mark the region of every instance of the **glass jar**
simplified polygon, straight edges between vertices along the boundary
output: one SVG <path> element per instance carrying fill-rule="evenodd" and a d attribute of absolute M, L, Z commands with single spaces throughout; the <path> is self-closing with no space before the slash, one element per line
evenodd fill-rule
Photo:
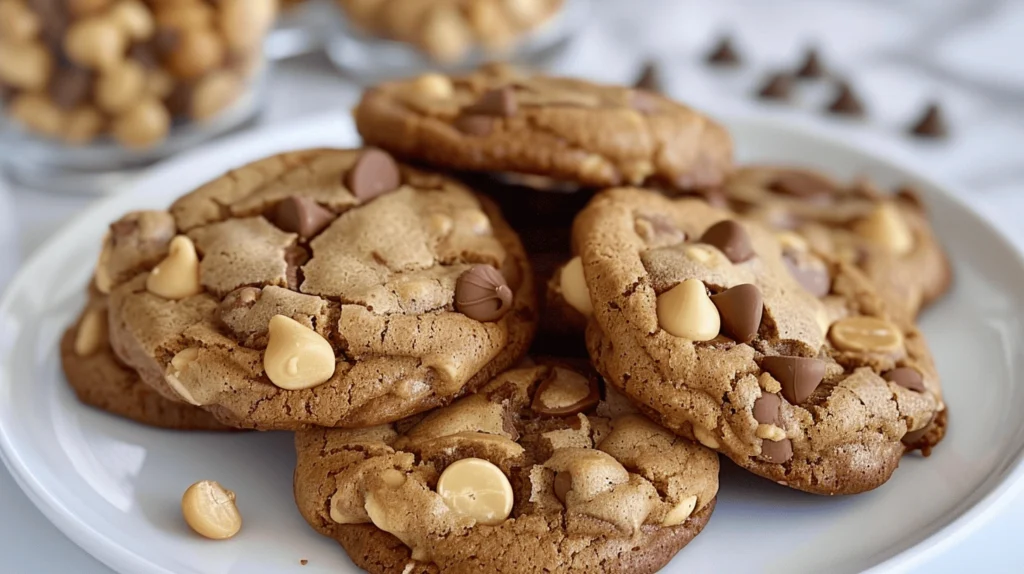
<path fill-rule="evenodd" d="M 437 0 L 425 2 L 421 0 L 333 0 L 337 8 L 330 39 L 327 44 L 328 55 L 341 70 L 362 81 L 370 82 L 417 73 L 427 69 L 455 72 L 465 71 L 494 60 L 537 65 L 552 56 L 570 40 L 586 20 L 589 13 L 589 0 Z"/>
<path fill-rule="evenodd" d="M 276 16 L 276 0 L 53 0 L 0 0 L 0 88 L 5 169 L 13 178 L 29 186 L 69 192 L 101 192 L 138 169 L 196 143 L 244 125 L 257 115 L 265 69 L 262 43 Z"/>

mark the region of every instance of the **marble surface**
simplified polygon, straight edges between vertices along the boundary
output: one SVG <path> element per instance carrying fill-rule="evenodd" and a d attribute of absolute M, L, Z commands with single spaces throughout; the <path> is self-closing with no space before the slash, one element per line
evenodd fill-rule
<path fill-rule="evenodd" d="M 715 114 L 767 114 L 796 124 L 812 124 L 866 145 L 958 187 L 996 225 L 1024 250 L 1024 61 L 1024 2 L 1015 0 L 594 0 L 591 22 L 574 44 L 552 64 L 560 72 L 611 81 L 629 81 L 643 60 L 656 61 L 671 95 Z M 26 499 L 5 469 L 0 468 L 0 572 L 111 572 L 64 538 Z M 18 265 L 70 217 L 89 204 L 92 198 L 55 195 L 22 189 L 0 180 L 0 289 L 10 279 Z M 335 74 L 324 56 L 308 55 L 278 64 L 262 122 L 275 124 L 321 110 L 352 107 L 359 95 L 359 86 Z M 870 111 L 864 120 L 849 121 L 828 117 L 820 111 L 831 93 L 824 84 L 801 85 L 791 105 L 766 105 L 750 96 L 769 72 L 794 66 L 807 46 L 818 45 L 830 70 L 852 81 Z M 1015 551 L 1024 532 L 1024 491 L 986 526 L 920 570 L 932 572 L 1024 572 L 1024 557 Z M 935 143 L 906 137 L 906 126 L 932 98 L 943 103 L 953 136 Z M 722 32 L 731 32 L 746 63 L 734 71 L 711 70 L 702 63 L 702 55 Z"/>

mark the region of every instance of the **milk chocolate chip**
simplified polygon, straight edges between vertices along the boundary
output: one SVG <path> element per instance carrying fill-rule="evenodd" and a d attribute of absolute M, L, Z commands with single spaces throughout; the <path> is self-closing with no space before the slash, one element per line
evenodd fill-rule
<path fill-rule="evenodd" d="M 810 396 L 821 382 L 825 373 L 825 363 L 817 359 L 791 356 L 769 356 L 762 359 L 761 364 L 762 368 L 773 376 L 780 384 L 782 388 L 782 394 L 791 404 L 800 404 Z"/>
<path fill-rule="evenodd" d="M 779 441 L 762 440 L 762 448 L 761 457 L 767 462 L 775 464 L 782 464 L 792 459 L 793 453 L 791 440 L 787 438 Z"/>
<path fill-rule="evenodd" d="M 711 300 L 717 308 L 721 317 L 721 330 L 726 335 L 740 343 L 749 343 L 757 334 L 761 322 L 763 307 L 763 299 L 760 291 L 754 284 L 742 284 L 726 290 L 721 293 L 711 296 Z"/>
<path fill-rule="evenodd" d="M 741 60 L 734 48 L 730 36 L 722 36 L 718 43 L 706 57 L 706 63 L 716 66 L 734 66 L 740 64 Z"/>
<path fill-rule="evenodd" d="M 278 203 L 274 213 L 274 224 L 284 231 L 296 233 L 303 239 L 307 239 L 317 234 L 334 219 L 334 214 L 321 206 L 311 198 L 300 196 L 292 196 Z"/>
<path fill-rule="evenodd" d="M 919 371 L 910 367 L 901 367 L 888 371 L 882 375 L 885 380 L 896 383 L 896 384 L 913 391 L 922 392 L 926 391 L 923 381 L 923 377 Z"/>
<path fill-rule="evenodd" d="M 755 254 L 748 235 L 742 225 L 732 220 L 723 220 L 708 228 L 701 237 L 700 241 L 717 247 L 732 263 L 740 263 L 751 259 Z"/>
<path fill-rule="evenodd" d="M 764 393 L 754 402 L 753 409 L 753 416 L 758 423 L 780 426 L 782 398 L 778 394 L 770 393 Z"/>
<path fill-rule="evenodd" d="M 757 94 L 759 98 L 769 100 L 785 100 L 789 99 L 792 88 L 792 77 L 786 73 L 777 73 L 770 76 L 765 82 L 759 90 Z"/>
<path fill-rule="evenodd" d="M 783 262 L 794 279 L 805 289 L 816 297 L 822 297 L 828 294 L 831 289 L 831 277 L 824 265 L 820 265 L 810 264 L 802 266 L 793 255 L 783 253 Z"/>
<path fill-rule="evenodd" d="M 813 48 L 809 48 L 806 53 L 804 60 L 796 72 L 796 77 L 804 79 L 814 79 L 823 77 L 825 74 L 825 70 L 820 60 L 819 52 Z"/>
<path fill-rule="evenodd" d="M 457 310 L 472 319 L 483 322 L 497 321 L 511 309 L 514 296 L 500 272 L 491 265 L 477 264 L 462 274 L 457 281 L 455 292 L 455 306 Z"/>
<path fill-rule="evenodd" d="M 463 110 L 464 114 L 469 115 L 479 115 L 501 117 L 510 117 L 515 115 L 518 110 L 518 106 L 515 93 L 512 87 L 505 87 L 491 90 L 483 94 L 478 101 Z"/>
<path fill-rule="evenodd" d="M 351 169 L 347 172 L 345 183 L 353 195 L 363 202 L 369 201 L 383 194 L 397 189 L 401 184 L 401 176 L 398 166 L 392 157 L 384 151 L 370 148 L 364 151 Z"/>

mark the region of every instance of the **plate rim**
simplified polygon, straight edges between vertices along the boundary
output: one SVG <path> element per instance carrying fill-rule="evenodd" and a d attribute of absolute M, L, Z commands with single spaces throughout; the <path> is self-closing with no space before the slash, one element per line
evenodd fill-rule
<path fill-rule="evenodd" d="M 194 147 L 189 151 L 154 165 L 110 195 L 95 202 L 67 221 L 29 256 L 17 270 L 0 297 L 0 317 L 6 316 L 16 293 L 24 290 L 23 284 L 59 244 L 66 241 L 70 230 L 78 227 L 122 201 L 128 195 L 145 195 L 140 191 L 145 182 L 188 164 L 195 157 L 241 146 L 244 141 L 304 133 L 315 126 L 330 122 L 351 122 L 351 114 L 333 111 L 309 116 L 287 124 L 273 124 Z M 862 142 L 844 140 L 841 135 L 820 126 L 796 123 L 758 113 L 726 114 L 717 118 L 731 130 L 738 127 L 787 132 L 802 138 L 815 139 L 844 153 L 865 158 L 924 184 L 932 190 L 926 195 L 938 195 L 990 230 L 996 240 L 1014 256 L 1016 265 L 1024 269 L 1024 247 L 1018 246 L 982 211 L 975 208 L 955 184 L 926 175 L 922 166 L 905 157 L 886 157 L 870 149 Z M 151 572 L 174 574 L 94 529 L 62 504 L 37 477 L 12 443 L 4 421 L 0 417 L 0 458 L 19 487 L 38 510 L 63 534 L 103 564 L 119 572 L 145 570 Z M 999 512 L 1001 503 L 1016 495 L 1024 485 L 1024 442 L 1021 442 L 997 483 L 981 498 L 932 534 L 903 551 L 880 562 L 865 571 L 873 574 L 907 570 L 952 549 L 978 530 Z M 0 379 L 10 367 L 0 354 Z"/>

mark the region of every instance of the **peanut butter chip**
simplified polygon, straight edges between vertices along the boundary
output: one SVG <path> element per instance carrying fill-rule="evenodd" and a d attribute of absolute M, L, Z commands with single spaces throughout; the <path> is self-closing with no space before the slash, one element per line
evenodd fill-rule
<path fill-rule="evenodd" d="M 675 526 L 682 523 L 688 519 L 692 513 L 697 503 L 697 495 L 692 495 L 682 499 L 670 510 L 666 514 L 662 522 L 662 526 Z"/>
<path fill-rule="evenodd" d="M 483 322 L 491 322 L 500 320 L 512 307 L 514 295 L 502 274 L 491 265 L 478 264 L 463 273 L 457 280 L 455 292 L 455 306 L 457 310 L 472 319 Z"/>
<path fill-rule="evenodd" d="M 560 273 L 560 286 L 563 298 L 576 310 L 588 317 L 593 314 L 593 305 L 586 282 L 581 258 L 577 256 L 568 262 L 562 269 Z"/>
<path fill-rule="evenodd" d="M 107 319 L 103 309 L 94 308 L 87 311 L 79 324 L 75 338 L 74 349 L 77 356 L 84 357 L 91 356 L 100 350 L 107 341 Z"/>
<path fill-rule="evenodd" d="M 468 458 L 459 460 L 448 466 L 438 479 L 437 492 L 452 511 L 471 518 L 480 524 L 493 526 L 502 523 L 510 515 L 514 500 L 512 487 L 507 477 L 497 466 L 485 460 L 477 458 Z"/>
<path fill-rule="evenodd" d="M 721 321 L 718 309 L 707 294 L 705 285 L 699 280 L 690 278 L 683 281 L 657 298 L 657 314 L 659 325 L 671 335 L 694 341 L 707 341 L 715 338 L 720 333 Z"/>
<path fill-rule="evenodd" d="M 895 255 L 904 255 L 912 249 L 914 242 L 913 234 L 899 210 L 893 204 L 886 202 L 878 205 L 866 218 L 855 225 L 854 230 L 863 237 L 884 247 Z"/>
<path fill-rule="evenodd" d="M 285 390 L 297 390 L 315 387 L 329 380 L 335 371 L 336 361 L 332 347 L 321 335 L 290 318 L 282 315 L 276 315 L 270 320 L 268 344 L 264 354 L 264 369 L 273 384 Z"/>
<path fill-rule="evenodd" d="M 203 289 L 200 280 L 200 274 L 199 261 L 194 244 L 188 236 L 179 235 L 170 240 L 168 256 L 152 270 L 146 281 L 146 287 L 149 292 L 167 299 L 176 300 L 181 299 L 201 293 Z"/>
<path fill-rule="evenodd" d="M 564 416 L 576 414 L 596 406 L 600 398 L 598 387 L 588 378 L 574 371 L 554 366 L 546 379 L 538 387 L 533 400 L 531 408 L 537 413 L 545 415 Z"/>
<path fill-rule="evenodd" d="M 829 337 L 834 345 L 841 350 L 859 352 L 892 352 L 898 350 L 903 344 L 903 336 L 896 325 L 886 320 L 872 317 L 848 317 L 837 321 L 831 326 Z"/>

